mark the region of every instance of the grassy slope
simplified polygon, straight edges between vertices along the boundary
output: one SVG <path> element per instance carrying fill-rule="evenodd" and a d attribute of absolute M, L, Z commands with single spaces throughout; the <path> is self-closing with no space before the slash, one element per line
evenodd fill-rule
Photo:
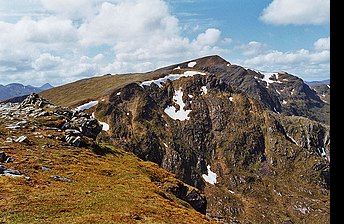
<path fill-rule="evenodd" d="M 164 187 L 177 181 L 171 174 L 152 163 L 139 160 L 136 156 L 116 148 L 112 147 L 111 152 L 103 156 L 97 155 L 88 149 L 61 145 L 60 141 L 47 138 L 47 134 L 59 135 L 59 132 L 39 130 L 45 137 L 38 138 L 26 130 L 12 132 L 4 128 L 3 122 L 0 118 L 0 135 L 1 149 L 14 158 L 14 163 L 4 164 L 8 168 L 18 169 L 31 179 L 30 180 L 0 176 L 0 223 L 209 223 L 206 217 L 192 209 L 190 205 L 165 192 Z M 32 144 L 3 143 L 8 136 L 26 134 L 30 140 Z M 51 175 L 58 175 L 72 179 L 71 183 L 52 180 Z M 42 166 L 50 167 L 50 171 L 42 171 Z M 50 147 L 42 147 L 50 143 Z"/>
<path fill-rule="evenodd" d="M 48 99 L 53 103 L 57 105 L 66 106 L 74 106 L 83 101 L 98 98 L 108 94 L 113 90 L 122 87 L 127 84 L 134 82 L 139 82 L 150 79 L 156 76 L 154 73 L 148 73 L 146 74 L 137 74 L 115 75 L 108 75 L 86 79 L 81 80 L 61 86 L 40 93 L 41 96 Z"/>

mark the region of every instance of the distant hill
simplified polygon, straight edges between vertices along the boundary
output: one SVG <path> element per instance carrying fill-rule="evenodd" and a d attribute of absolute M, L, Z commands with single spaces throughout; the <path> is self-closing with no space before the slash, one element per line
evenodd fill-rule
<path fill-rule="evenodd" d="M 12 84 L 4 85 L 0 85 L 0 100 L 4 100 L 16 97 L 27 95 L 33 93 L 37 93 L 41 92 L 45 90 L 51 89 L 53 87 L 51 84 L 47 83 L 43 85 L 40 87 L 36 87 L 29 85 L 26 86 L 22 84 L 18 83 L 10 83 Z"/>
<path fill-rule="evenodd" d="M 330 83 L 330 79 L 326 79 L 328 80 L 315 81 L 311 81 L 309 82 L 305 81 L 306 84 L 310 86 L 319 85 L 324 84 L 325 85 L 329 85 Z"/>

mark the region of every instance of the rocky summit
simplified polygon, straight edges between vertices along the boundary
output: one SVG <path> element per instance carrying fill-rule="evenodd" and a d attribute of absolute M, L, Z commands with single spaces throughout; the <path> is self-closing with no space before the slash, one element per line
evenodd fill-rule
<path fill-rule="evenodd" d="M 328 90 L 310 87 L 299 78 L 286 72 L 267 73 L 234 65 L 217 56 L 210 56 L 166 67 L 145 74 L 123 75 L 112 75 L 79 81 L 45 91 L 40 96 L 33 94 L 21 102 L 2 104 L 0 108 L 1 126 L 0 138 L 4 142 L 1 151 L 0 183 L 6 187 L 0 197 L 18 198 L 21 203 L 6 205 L 4 218 L 11 221 L 23 218 L 42 219 L 59 210 L 56 206 L 60 201 L 64 205 L 59 222 L 72 219 L 100 221 L 100 213 L 105 221 L 156 223 L 329 223 L 330 205 L 330 148 L 329 103 L 322 95 Z M 52 203 L 54 207 L 44 208 L 42 212 L 24 207 L 23 201 L 37 204 Z M 67 192 L 49 192 L 51 186 L 90 193 L 72 195 Z M 12 215 L 10 210 L 18 205 L 19 215 Z M 23 185 L 33 196 L 24 196 L 19 192 L 24 192 Z M 19 179 L 6 174 L 15 170 Z M 111 216 L 107 215 L 114 208 L 118 210 Z M 92 92 L 92 83 L 100 87 Z M 62 200 L 69 197 L 73 199 L 68 202 Z M 90 88 L 79 88 L 88 84 Z M 36 188 L 44 193 L 37 193 Z"/>

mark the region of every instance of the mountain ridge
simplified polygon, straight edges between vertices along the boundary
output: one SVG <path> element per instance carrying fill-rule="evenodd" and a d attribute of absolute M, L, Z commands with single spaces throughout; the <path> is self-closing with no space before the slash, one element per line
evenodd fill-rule
<path fill-rule="evenodd" d="M 30 85 L 24 85 L 20 83 L 9 83 L 11 84 L 4 85 L 0 85 L 0 101 L 3 100 L 11 99 L 11 98 L 23 96 L 28 95 L 32 93 L 37 93 L 53 88 L 53 87 L 51 84 L 47 83 L 39 87 L 35 87 Z"/>
<path fill-rule="evenodd" d="M 90 99 L 102 98 L 114 90 L 132 82 L 141 82 L 165 76 L 178 72 L 178 67 L 182 70 L 196 70 L 216 74 L 223 80 L 229 84 L 262 102 L 264 106 L 275 112 L 282 113 L 289 115 L 305 116 L 314 120 L 329 124 L 329 107 L 320 98 L 315 91 L 308 86 L 303 80 L 298 77 L 285 72 L 281 73 L 273 73 L 263 74 L 250 69 L 246 69 L 238 65 L 234 65 L 217 55 L 212 55 L 168 66 L 146 73 L 138 73 L 115 75 L 109 75 L 81 80 L 54 88 L 50 91 L 43 91 L 42 96 L 57 104 L 65 106 L 74 106 Z M 190 67 L 188 65 L 192 62 L 197 63 Z M 83 94 L 79 94 L 78 88 Z M 276 77 L 279 77 L 277 81 Z"/>

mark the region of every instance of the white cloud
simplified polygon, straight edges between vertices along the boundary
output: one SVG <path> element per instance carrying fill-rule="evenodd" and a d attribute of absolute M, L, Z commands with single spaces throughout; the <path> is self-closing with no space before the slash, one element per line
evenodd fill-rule
<path fill-rule="evenodd" d="M 92 0 L 40 0 L 41 3 L 44 8 L 57 14 L 67 16 L 65 17 L 77 19 L 90 17 L 93 13 L 93 7 Z"/>
<path fill-rule="evenodd" d="M 330 0 L 273 0 L 268 7 L 264 9 L 260 18 L 267 23 L 278 25 L 282 25 L 293 24 L 295 25 L 310 24 L 318 25 L 328 23 L 330 19 Z"/>
<path fill-rule="evenodd" d="M 251 56 L 256 55 L 262 52 L 263 52 L 266 47 L 266 45 L 262 43 L 256 41 L 252 41 L 247 44 L 245 44 L 238 46 L 238 50 L 239 48 L 245 56 Z"/>
<path fill-rule="evenodd" d="M 129 39 L 139 39 L 143 38 L 145 39 L 150 38 L 155 35 L 169 37 L 176 37 L 179 33 L 178 20 L 170 14 L 166 3 L 160 0 L 136 0 L 132 1 L 122 1 L 117 4 L 112 4 L 106 2 L 102 4 L 98 15 L 94 18 L 80 27 L 79 32 L 82 37 L 81 42 L 86 45 L 95 44 L 104 44 L 102 43 L 112 44 L 121 41 L 125 41 Z"/>
<path fill-rule="evenodd" d="M 199 34 L 197 38 L 194 43 L 194 44 L 202 46 L 214 46 L 219 40 L 221 35 L 221 31 L 217 29 L 211 28 L 213 29 L 208 29 L 203 33 Z"/>
<path fill-rule="evenodd" d="M 209 28 L 203 33 L 199 34 L 195 40 L 191 40 L 180 35 L 180 28 L 178 19 L 171 14 L 166 3 L 161 0 L 136 0 L 134 1 L 122 1 L 117 4 L 103 3 L 97 16 L 80 27 L 79 32 L 82 38 L 80 42 L 83 46 L 107 44 L 112 47 L 115 57 L 112 63 L 108 64 L 102 71 L 107 73 L 110 72 L 147 71 L 154 68 L 205 54 L 211 54 L 225 51 L 216 45 L 221 39 L 221 31 L 214 28 Z"/>
<path fill-rule="evenodd" d="M 315 49 L 318 50 L 330 50 L 330 37 L 326 37 L 328 38 L 321 38 L 317 40 L 314 44 Z"/>
<path fill-rule="evenodd" d="M 238 63 L 246 67 L 260 70 L 269 72 L 286 71 L 306 79 L 309 80 L 317 80 L 324 79 L 329 77 L 330 65 L 330 50 L 326 40 L 330 38 L 321 38 L 314 43 L 315 48 L 312 50 L 301 49 L 299 50 L 289 52 L 285 52 L 274 50 L 267 49 L 257 54 L 250 54 L 248 58 L 243 60 L 239 60 Z M 246 48 L 241 48 L 244 52 L 245 53 Z"/>
<path fill-rule="evenodd" d="M 17 17 L 20 19 L 1 21 L 3 17 L 0 16 L 0 42 L 5 44 L 0 44 L 0 79 L 2 83 L 15 82 L 40 85 L 46 82 L 50 82 L 55 85 L 101 74 L 112 73 L 141 72 L 202 56 L 213 54 L 228 55 L 231 38 L 222 36 L 221 30 L 210 27 L 205 27 L 203 23 L 195 30 L 191 30 L 194 38 L 184 37 L 183 25 L 171 12 L 166 1 L 162 0 L 61 0 L 57 1 L 43 0 L 25 0 L 25 5 L 18 14 L 38 14 L 32 17 Z M 298 68 L 308 74 L 320 74 L 328 69 L 329 45 L 329 39 L 323 38 L 314 43 L 314 49 L 289 52 L 284 52 L 268 50 L 265 44 L 254 41 L 238 47 L 242 54 L 248 58 L 240 63 L 256 67 L 285 68 Z M 29 10 L 30 2 L 41 7 Z M 13 10 L 8 13 L 14 15 L 17 11 Z M 20 0 L 15 0 L 17 4 L 21 4 Z M 7 8 L 12 4 L 5 3 Z"/>
<path fill-rule="evenodd" d="M 32 63 L 32 67 L 36 70 L 39 71 L 46 70 L 50 70 L 62 64 L 63 62 L 63 60 L 59 57 L 54 56 L 48 53 L 43 53 Z"/>

